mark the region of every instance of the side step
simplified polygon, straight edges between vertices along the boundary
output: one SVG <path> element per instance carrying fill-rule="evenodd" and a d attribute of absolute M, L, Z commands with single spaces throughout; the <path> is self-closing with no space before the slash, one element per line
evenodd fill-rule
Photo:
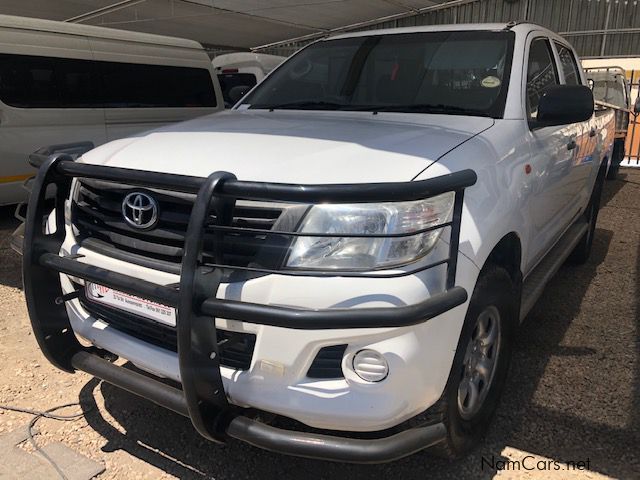
<path fill-rule="evenodd" d="M 536 302 L 542 294 L 546 285 L 559 269 L 573 250 L 588 229 L 588 222 L 583 220 L 572 226 L 548 253 L 545 257 L 526 278 L 523 282 L 520 321 L 523 321 Z"/>

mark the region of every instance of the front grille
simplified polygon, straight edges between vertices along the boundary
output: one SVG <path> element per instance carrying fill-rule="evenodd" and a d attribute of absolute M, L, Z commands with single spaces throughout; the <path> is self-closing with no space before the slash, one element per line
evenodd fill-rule
<path fill-rule="evenodd" d="M 307 377 L 321 379 L 330 379 L 343 378 L 344 376 L 341 365 L 345 350 L 348 346 L 345 344 L 322 347 L 315 358 L 307 373 Z"/>
<path fill-rule="evenodd" d="M 84 309 L 93 316 L 108 324 L 113 328 L 145 342 L 177 353 L 177 333 L 174 327 L 156 322 L 147 318 L 90 301 L 82 294 L 80 298 L 80 302 Z M 255 334 L 229 331 L 217 329 L 217 336 L 219 352 L 220 365 L 239 370 L 248 370 L 251 364 L 256 338 Z"/>
<path fill-rule="evenodd" d="M 170 192 L 151 191 L 99 181 L 86 179 L 81 182 L 72 210 L 72 219 L 79 243 L 89 240 L 95 245 L 108 246 L 119 253 L 128 252 L 134 258 L 139 257 L 156 261 L 155 265 L 162 264 L 178 267 L 183 253 L 184 238 L 195 196 Z M 255 266 L 274 269 L 278 268 L 289 246 L 290 239 L 284 235 L 248 232 L 225 232 L 222 236 L 223 263 L 232 266 Z M 144 191 L 158 202 L 159 220 L 153 228 L 146 230 L 137 229 L 127 224 L 122 216 L 122 203 L 125 196 L 134 191 Z M 270 231 L 282 213 L 282 208 L 267 206 L 237 205 L 234 210 L 232 226 Z M 203 262 L 214 263 L 212 250 L 215 239 L 214 231 L 208 230 L 204 233 Z M 212 214 L 211 223 L 216 220 Z"/>

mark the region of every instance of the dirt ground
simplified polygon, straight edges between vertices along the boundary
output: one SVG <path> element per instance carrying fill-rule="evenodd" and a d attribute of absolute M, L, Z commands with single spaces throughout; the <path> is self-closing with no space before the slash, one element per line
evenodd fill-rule
<path fill-rule="evenodd" d="M 21 289 L 20 260 L 8 247 L 8 236 L 16 225 L 8 208 L 0 211 L 0 403 L 43 410 L 73 401 L 83 405 L 65 410 L 68 414 L 84 410 L 84 418 L 74 422 L 39 421 L 36 440 L 42 445 L 57 441 L 103 464 L 106 468 L 100 479 L 140 478 L 285 479 L 358 479 L 385 478 L 411 479 L 508 478 L 640 478 L 640 170 L 625 169 L 618 180 L 607 183 L 591 260 L 585 266 L 564 266 L 520 329 L 506 392 L 487 438 L 473 455 L 452 464 L 422 453 L 389 465 L 375 466 L 341 465 L 279 456 L 235 442 L 220 447 L 198 437 L 188 420 L 79 372 L 73 376 L 53 369 L 39 352 L 30 329 Z M 0 410 L 0 435 L 27 424 L 31 416 Z M 588 470 L 569 470 L 553 462 L 588 461 Z M 521 465 L 501 463 L 507 460 L 521 460 Z"/>

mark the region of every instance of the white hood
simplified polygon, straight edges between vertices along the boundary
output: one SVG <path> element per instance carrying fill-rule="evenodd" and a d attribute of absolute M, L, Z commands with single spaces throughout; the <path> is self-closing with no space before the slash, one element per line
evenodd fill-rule
<path fill-rule="evenodd" d="M 494 121 L 489 118 L 443 115 L 355 112 L 259 111 L 226 111 L 173 125 L 134 137 L 110 142 L 84 155 L 82 160 L 88 163 L 204 177 L 215 171 L 227 171 L 235 174 L 238 179 L 287 183 L 355 183 L 408 181 L 446 153 L 468 139 L 492 126 Z"/>

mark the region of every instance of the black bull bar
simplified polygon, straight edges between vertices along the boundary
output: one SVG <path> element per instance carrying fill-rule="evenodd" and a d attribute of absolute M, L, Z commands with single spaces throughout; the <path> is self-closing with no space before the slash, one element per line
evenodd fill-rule
<path fill-rule="evenodd" d="M 442 424 L 414 427 L 389 436 L 371 439 L 350 438 L 278 429 L 252 418 L 249 412 L 228 404 L 221 376 L 215 322 L 216 317 L 294 329 L 401 327 L 421 323 L 466 302 L 467 292 L 455 284 L 456 265 L 464 190 L 476 182 L 476 173 L 467 170 L 427 180 L 401 183 L 301 185 L 240 181 L 228 172 L 216 172 L 206 178 L 75 163 L 68 154 L 53 154 L 41 165 L 33 186 L 27 212 L 23 264 L 24 290 L 34 333 L 41 349 L 50 362 L 64 371 L 82 370 L 190 418 L 197 431 L 208 439 L 219 442 L 233 437 L 266 449 L 299 456 L 359 463 L 373 463 L 395 460 L 441 441 L 447 433 Z M 231 225 L 236 199 L 279 202 L 322 203 L 398 202 L 423 199 L 451 191 L 455 193 L 452 220 L 430 229 L 450 227 L 449 255 L 446 260 L 423 266 L 420 270 L 446 264 L 446 290 L 416 304 L 401 307 L 307 310 L 242 302 L 216 298 L 223 270 L 246 268 L 225 265 L 220 246 L 213 245 L 215 264 L 202 265 L 203 230 L 214 229 L 218 245 L 225 231 L 243 230 Z M 77 176 L 135 186 L 197 194 L 188 225 L 181 267 L 179 287 L 160 285 L 81 262 L 77 255 L 61 255 L 61 247 L 65 239 L 65 202 L 70 196 L 72 182 Z M 73 296 L 63 295 L 58 273 L 63 273 L 174 307 L 178 311 L 177 340 L 181 390 L 155 379 L 112 364 L 78 342 L 71 328 L 65 305 Z M 51 185 L 55 185 L 55 232 L 45 232 L 43 219 L 49 214 Z M 359 276 L 358 272 L 283 271 L 278 274 L 346 276 Z M 396 276 L 418 272 L 409 270 L 403 273 L 374 272 L 376 276 Z"/>

